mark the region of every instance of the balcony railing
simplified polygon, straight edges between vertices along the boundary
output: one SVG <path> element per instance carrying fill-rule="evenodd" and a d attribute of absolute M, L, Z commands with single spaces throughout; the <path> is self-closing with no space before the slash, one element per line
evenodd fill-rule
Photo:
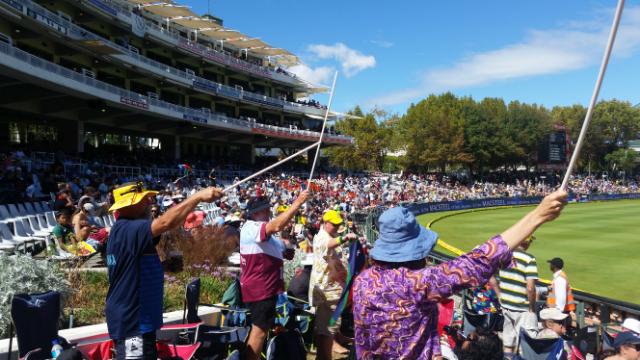
<path fill-rule="evenodd" d="M 262 103 L 280 105 L 289 109 L 304 112 L 304 108 L 309 108 L 319 110 L 323 110 L 317 107 L 301 104 L 237 89 L 205 79 L 167 65 L 158 62 L 143 56 L 127 48 L 114 43 L 107 39 L 78 27 L 62 17 L 28 0 L 15 0 L 15 1 L 39 14 L 64 26 L 88 40 L 96 40 L 100 41 L 106 45 L 116 49 L 138 61 L 155 68 L 161 70 L 161 73 L 168 73 L 184 79 L 188 81 L 196 81 L 212 88 L 224 90 L 220 93 L 233 94 L 241 98 L 255 101 Z M 109 0 L 93 0 L 103 3 L 108 6 L 118 6 L 117 11 L 126 10 L 121 6 Z M 165 35 L 169 34 L 173 36 L 178 36 L 149 22 L 148 26 L 154 26 L 159 29 L 164 31 Z M 185 83 L 185 86 L 190 86 L 194 83 Z M 195 44 L 204 49 L 208 49 L 199 44 Z M 215 53 L 220 56 L 223 53 Z M 233 61 L 239 61 L 230 57 Z"/>
<path fill-rule="evenodd" d="M 39 58 L 5 43 L 0 42 L 0 52 L 26 63 L 32 66 L 86 85 L 128 99 L 132 100 L 140 104 L 146 104 L 181 113 L 188 116 L 180 119 L 188 118 L 189 120 L 201 122 L 214 125 L 216 124 L 231 124 L 246 128 L 265 129 L 297 135 L 319 137 L 321 133 L 309 131 L 259 124 L 254 121 L 240 120 L 206 112 L 169 103 L 114 86 L 100 81 Z M 353 141 L 351 137 L 329 134 L 333 138 Z"/>

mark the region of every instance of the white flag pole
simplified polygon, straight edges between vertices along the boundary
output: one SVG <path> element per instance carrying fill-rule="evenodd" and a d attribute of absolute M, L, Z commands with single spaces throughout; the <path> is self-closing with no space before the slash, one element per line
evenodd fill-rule
<path fill-rule="evenodd" d="M 570 177 L 573 171 L 589 126 L 599 93 L 606 70 L 619 25 L 620 20 L 623 9 L 624 8 L 625 0 L 619 0 L 609 38 L 595 87 L 583 125 L 570 162 L 568 167 L 560 189 L 561 191 L 565 191 Z"/>
<path fill-rule="evenodd" d="M 316 152 L 313 163 L 308 180 L 308 184 L 307 188 L 310 188 L 313 175 L 321 145 L 325 129 L 328 116 L 331 106 L 333 97 L 335 92 L 335 88 L 338 74 L 338 71 L 336 71 L 334 78 L 332 89 L 328 105 L 326 111 L 321 134 L 320 139 L 317 146 Z"/>

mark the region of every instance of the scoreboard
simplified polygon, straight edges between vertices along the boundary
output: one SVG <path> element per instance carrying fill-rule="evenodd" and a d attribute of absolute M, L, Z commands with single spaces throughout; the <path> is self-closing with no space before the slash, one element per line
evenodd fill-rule
<path fill-rule="evenodd" d="M 554 124 L 556 131 L 547 136 L 547 140 L 538 147 L 537 161 L 539 170 L 564 170 L 570 159 L 570 150 L 568 133 L 564 124 Z"/>

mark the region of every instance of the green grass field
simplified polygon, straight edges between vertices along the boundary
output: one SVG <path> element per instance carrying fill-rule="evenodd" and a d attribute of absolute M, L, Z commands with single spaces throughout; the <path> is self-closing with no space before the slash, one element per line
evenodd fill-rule
<path fill-rule="evenodd" d="M 544 225 L 533 235 L 537 238 L 528 250 L 537 258 L 539 277 L 543 279 L 552 279 L 552 274 L 546 261 L 558 256 L 564 260 L 565 270 L 573 287 L 608 297 L 633 303 L 640 303 L 640 286 L 638 286 L 638 276 L 640 269 L 640 200 L 571 204 L 565 208 L 560 218 L 553 222 Z M 469 213 L 452 216 L 436 222 L 432 225 L 432 229 L 438 233 L 441 240 L 464 251 L 470 251 L 476 246 L 505 230 L 534 208 L 524 206 L 523 208 L 505 209 Z M 447 213 L 435 213 L 418 216 L 418 222 L 425 227 L 428 222 Z M 438 245 L 435 250 L 448 254 L 452 253 Z"/>

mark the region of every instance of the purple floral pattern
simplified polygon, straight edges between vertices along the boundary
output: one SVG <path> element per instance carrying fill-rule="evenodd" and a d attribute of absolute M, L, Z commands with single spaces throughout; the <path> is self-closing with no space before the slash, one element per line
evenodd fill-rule
<path fill-rule="evenodd" d="M 429 267 L 421 270 L 391 269 L 375 266 L 366 270 L 355 279 L 353 290 L 355 330 L 355 340 L 358 359 L 430 359 L 441 355 L 440 346 L 438 342 L 438 311 L 437 302 L 463 290 L 476 286 L 482 286 L 500 269 L 516 266 L 512 259 L 512 252 L 499 235 L 468 253 L 435 267 Z"/>

